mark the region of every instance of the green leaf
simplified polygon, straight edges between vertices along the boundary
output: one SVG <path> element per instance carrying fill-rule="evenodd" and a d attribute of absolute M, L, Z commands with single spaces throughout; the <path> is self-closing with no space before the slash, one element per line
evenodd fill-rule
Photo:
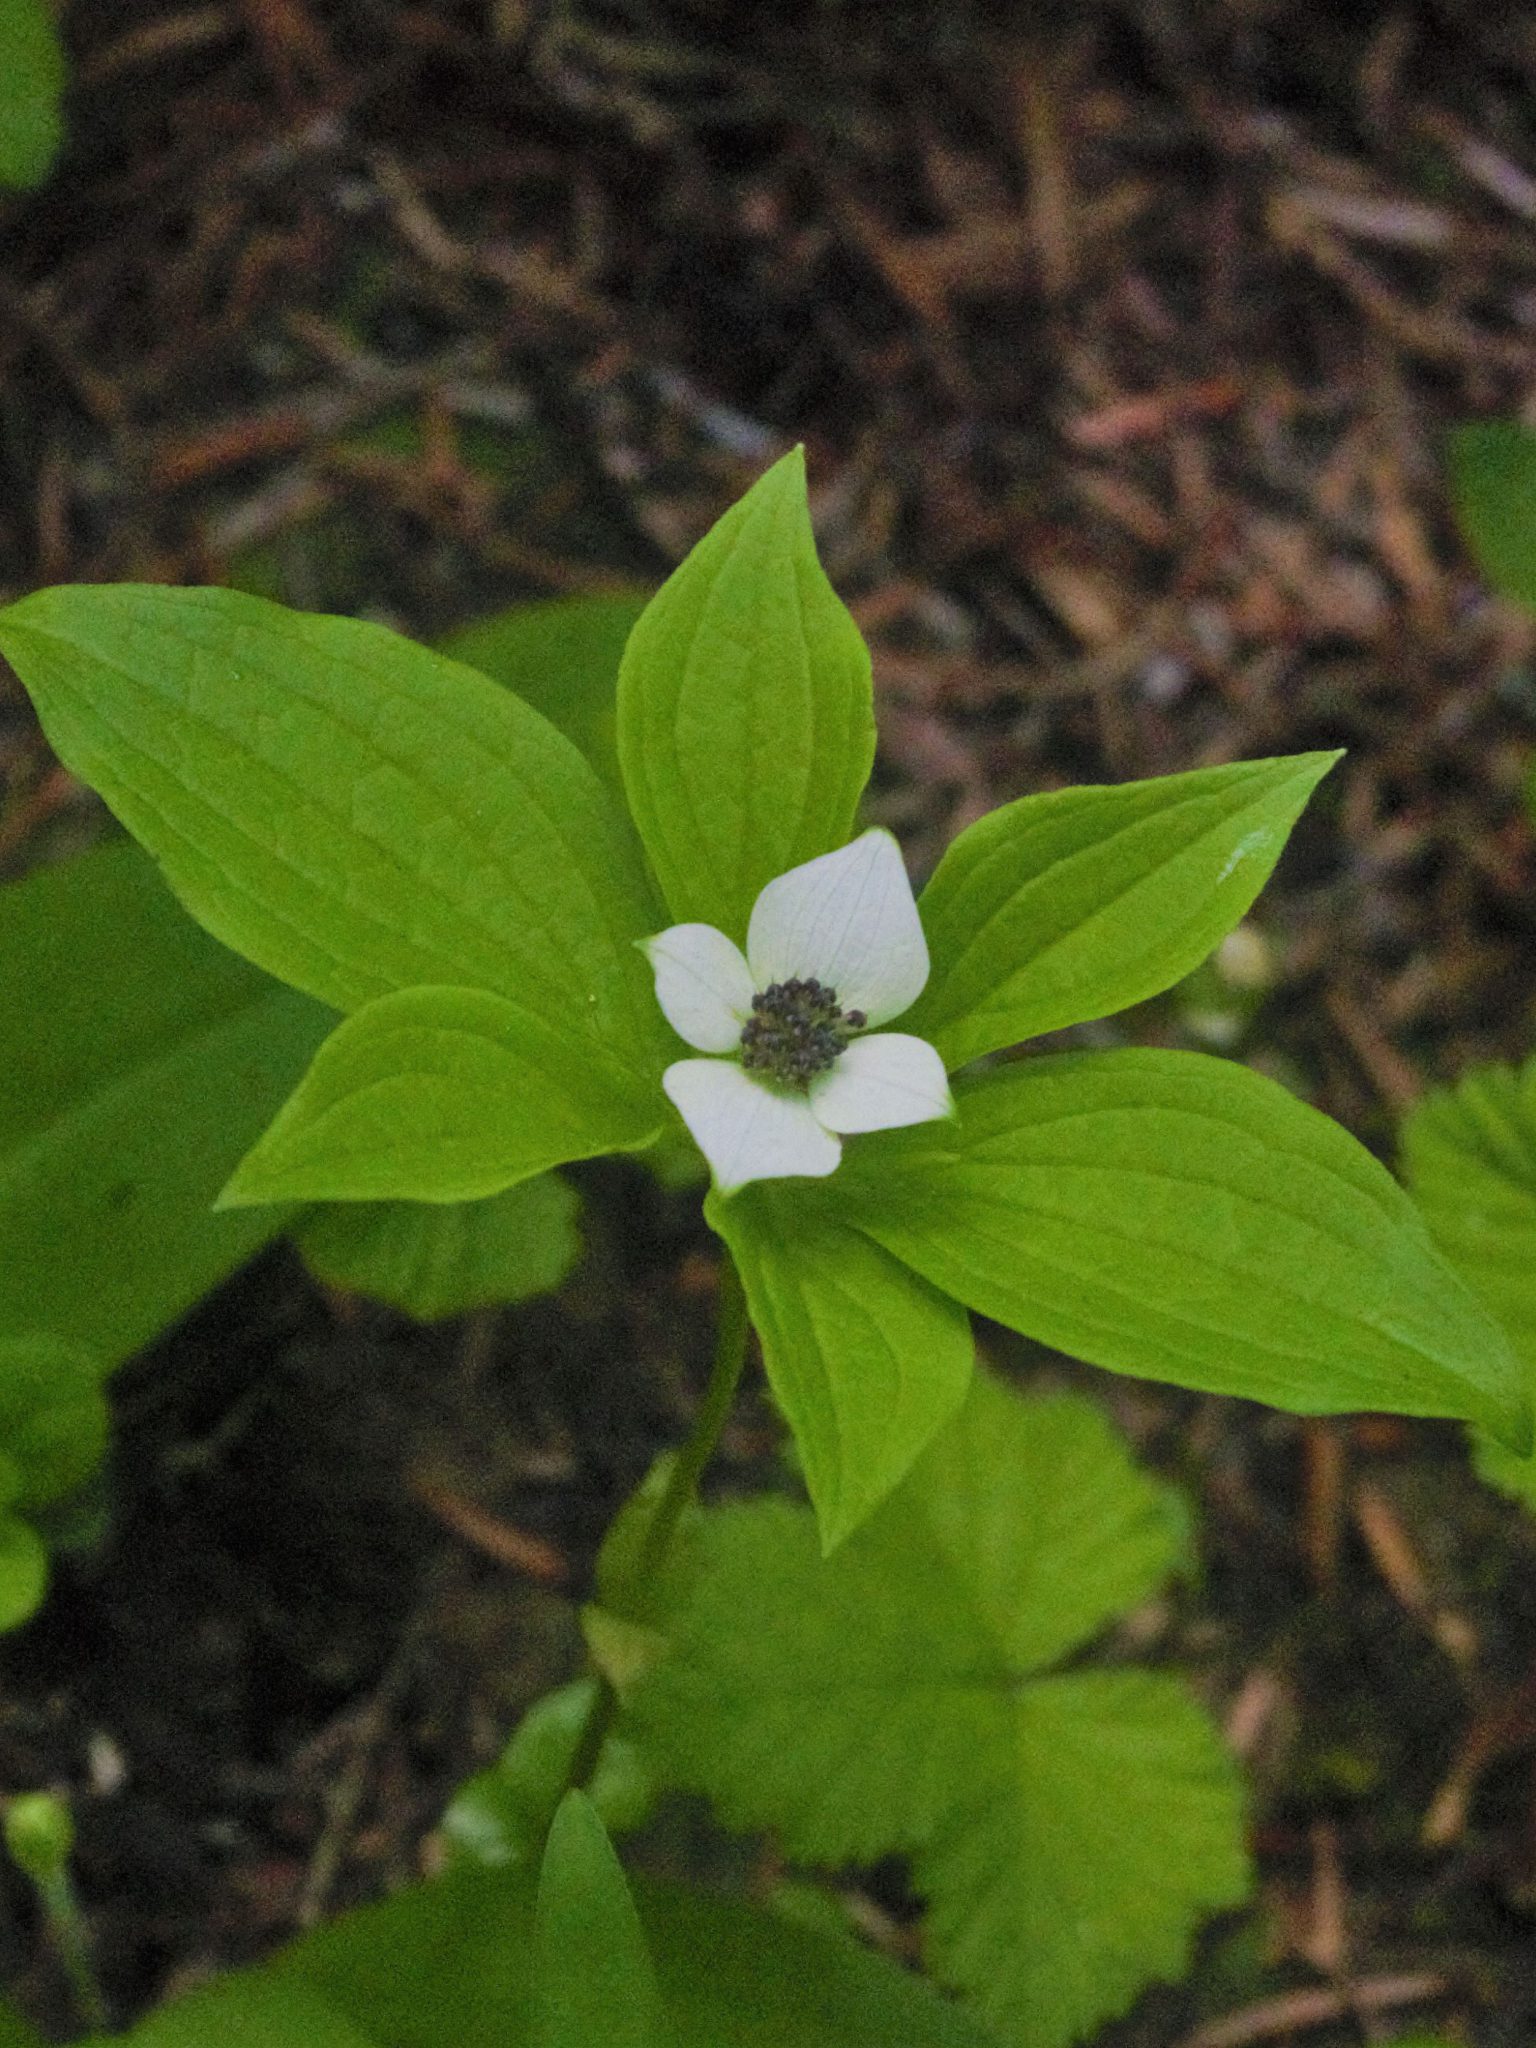
<path fill-rule="evenodd" d="M 48 175 L 63 140 L 62 103 L 66 82 L 65 59 L 46 0 L 0 0 L 0 185 L 31 187 L 41 184 Z"/>
<path fill-rule="evenodd" d="M 1152 1976 L 1181 1972 L 1198 1918 L 1245 1895 L 1239 1777 L 1212 1726 L 1173 1680 L 1129 1672 L 1050 1677 L 1041 1668 L 1158 1585 L 1178 1555 L 1177 1519 L 1095 1410 L 1075 1396 L 1023 1402 L 980 1373 L 968 1404 L 888 1503 L 830 1559 L 820 1557 L 811 1518 L 787 1502 L 767 1501 L 706 1515 L 696 1585 L 674 1625 L 674 1650 L 630 1702 L 637 1726 L 680 1785 L 708 1792 L 733 1828 L 771 1827 L 794 1858 L 838 1863 L 907 1852 L 932 1906 L 934 1964 L 1027 2048 L 1052 2048 L 1123 2007 Z"/>
<path fill-rule="evenodd" d="M 31 693 L 49 740 L 66 764 L 94 786 L 161 864 L 172 887 L 206 928 L 257 964 L 344 1010 L 420 984 L 466 985 L 507 995 L 596 1060 L 621 1066 L 644 1093 L 665 1054 L 649 972 L 631 941 L 655 928 L 656 914 L 616 807 L 576 748 L 527 705 L 478 674 L 365 621 L 300 614 L 236 592 L 125 585 L 46 589 L 0 612 L 0 645 Z"/>
<path fill-rule="evenodd" d="M 1503 1327 L 1530 1387 L 1536 1388 L 1536 1061 L 1518 1069 L 1494 1064 L 1471 1071 L 1453 1088 L 1433 1091 L 1409 1112 L 1402 1129 L 1404 1168 L 1413 1194 L 1447 1260 Z M 1536 1456 L 1521 1456 L 1482 1438 L 1476 1448 L 1481 1475 L 1536 1510 Z"/>
<path fill-rule="evenodd" d="M 540 1851 L 563 1792 L 569 1784 L 571 1764 L 599 1691 L 595 1679 L 582 1679 L 556 1689 L 531 1705 L 497 1763 L 462 1784 L 444 1813 L 440 1831 L 454 1856 L 490 1869 L 532 1861 Z M 614 1732 L 604 1742 L 588 1793 L 604 1826 L 612 1833 L 626 1832 L 644 1823 L 654 1806 L 657 1791 L 650 1768 L 631 1739 Z"/>
<path fill-rule="evenodd" d="M 873 757 L 874 728 L 868 652 L 817 560 L 806 495 L 803 454 L 798 448 L 773 466 L 710 531 L 651 600 L 630 638 L 618 679 L 618 748 L 630 808 L 675 921 L 702 920 L 741 940 L 757 893 L 776 875 L 846 842 Z"/>
<path fill-rule="evenodd" d="M 1450 436 L 1449 455 L 1453 501 L 1462 531 L 1483 574 L 1496 591 L 1531 610 L 1536 610 L 1536 432 L 1513 420 L 1491 420 L 1465 424 Z"/>
<path fill-rule="evenodd" d="M 0 889 L 0 1224 L 0 1337 L 45 1331 L 85 1347 L 109 1370 L 152 1338 L 283 1227 L 284 1210 L 215 1216 L 210 1207 L 220 1185 L 302 1072 L 331 1017 L 320 1006 L 284 990 L 206 936 L 180 910 L 142 851 L 122 840 Z"/>
<path fill-rule="evenodd" d="M 1028 1336 L 1107 1368 L 1313 1414 L 1364 1409 L 1477 1420 L 1522 1449 L 1531 1441 L 1527 1388 L 1499 1330 L 1436 1253 L 1416 1209 L 1382 1167 L 1345 1131 L 1268 1080 L 1236 1064 L 1192 1053 L 1130 1050 L 1024 1059 L 957 1089 L 959 1124 L 873 1135 L 851 1152 L 838 1174 L 841 1214 L 944 1291 Z"/>
<path fill-rule="evenodd" d="M 0 1340 L 0 1450 L 17 1477 L 6 1504 L 30 1512 L 59 1500 L 83 1486 L 99 1466 L 107 1445 L 109 1413 L 100 1389 L 101 1364 L 77 1347 L 45 1337 Z"/>
<path fill-rule="evenodd" d="M 1447 1258 L 1503 1325 L 1529 1373 L 1536 1378 L 1536 1061 L 1517 1068 L 1495 1064 L 1473 1070 L 1454 1087 L 1434 1090 L 1409 1112 L 1401 1132 L 1404 1166 L 1410 1189 Z"/>
<path fill-rule="evenodd" d="M 636 1891 L 665 2001 L 678 2027 L 681 2048 L 896 2048 L 1000 2048 L 995 2037 L 919 1977 L 852 1943 L 728 1899 L 674 1886 L 636 1884 Z"/>
<path fill-rule="evenodd" d="M 126 2038 L 141 2048 L 360 2048 L 527 2048 L 530 1889 L 519 1876 L 465 1869 L 343 1916 L 254 1968 L 192 1993 L 141 2022 Z M 680 2048 L 911 2048 L 997 2048 L 993 2040 L 913 1974 L 851 1943 L 797 1926 L 737 1901 L 637 1879 L 635 1892 L 666 2002 L 677 2024 Z M 103 2038 L 90 2048 L 114 2048 Z"/>
<path fill-rule="evenodd" d="M 516 1303 L 558 1287 L 580 1257 L 579 1198 L 570 1184 L 552 1173 L 521 1182 L 499 1195 L 473 1203 L 351 1203 L 320 1206 L 303 1218 L 293 1234 L 309 1269 L 327 1285 L 384 1301 L 425 1323 L 480 1309 Z"/>
<path fill-rule="evenodd" d="M 802 1188 L 762 1181 L 724 1200 L 712 1192 L 705 1202 L 706 1219 L 728 1247 L 740 1270 L 770 1385 L 793 1433 L 827 1550 L 843 1540 L 897 1484 L 938 1428 L 956 1412 L 969 1385 L 975 1353 L 965 1312 L 840 1219 L 830 1201 L 814 1206 L 804 1202 Z"/>
<path fill-rule="evenodd" d="M 0 1632 L 14 1629 L 30 1618 L 42 1603 L 48 1581 L 48 1555 L 42 1540 L 30 1525 L 8 1511 L 0 1511 Z"/>
<path fill-rule="evenodd" d="M 1125 2012 L 1151 1980 L 1178 1980 L 1188 1971 L 1195 1928 L 1207 1913 L 1243 1903 L 1250 1888 L 1239 1777 L 1215 1727 L 1174 1678 L 1142 1672 L 1089 1672 L 1042 1680 L 1023 1691 L 1006 1716 L 1007 1779 L 915 1857 L 914 1880 L 930 1901 L 928 1960 L 937 1975 L 972 1995 L 980 2011 L 1023 2048 L 1061 2048 Z"/>
<path fill-rule="evenodd" d="M 891 1513 L 911 1494 L 919 1500 L 929 1533 L 990 1634 L 1003 1646 L 1013 1671 L 1038 1670 L 1086 1644 L 1103 1625 L 1146 1600 L 1188 1561 L 1188 1509 L 1182 1497 L 1138 1467 L 1101 1409 L 1089 1400 L 1068 1393 L 1020 1398 L 990 1372 L 978 1370 L 963 1408 L 932 1444 Z"/>
<path fill-rule="evenodd" d="M 234 1204 L 293 1200 L 462 1202 L 478 1200 L 567 1161 L 645 1145 L 660 1122 L 660 1091 L 651 1108 L 640 1106 L 614 1069 L 584 1063 L 582 1052 L 511 1001 L 477 989 L 420 987 L 377 999 L 344 1021 L 322 1046 L 307 1074 L 259 1142 L 243 1159 L 219 1201 Z"/>
<path fill-rule="evenodd" d="M 981 817 L 951 845 L 921 896 L 920 908 L 933 962 L 929 982 L 901 1027 L 934 1042 L 951 1068 L 1038 1034 L 1112 1013 L 1167 989 L 1193 969 L 1243 916 L 1267 879 L 1310 792 L 1339 755 L 1322 753 L 1212 768 L 1115 787 L 1079 787 L 1026 797 Z"/>
<path fill-rule="evenodd" d="M 360 2029 L 319 1992 L 299 1977 L 268 1970 L 243 1972 L 215 1982 L 151 2014 L 126 2036 L 98 2036 L 76 2048 L 112 2048 L 126 2039 L 139 2048 L 232 2048 L 393 2048 L 387 2037 Z"/>
<path fill-rule="evenodd" d="M 594 1806 L 582 1792 L 568 1791 L 551 1825 L 539 1881 L 533 1930 L 531 2048 L 660 2048 L 668 2036 L 643 1931 L 621 1867 Z"/>
<path fill-rule="evenodd" d="M 619 666 L 629 634 L 645 608 L 642 597 L 594 595 L 512 607 L 454 632 L 438 643 L 440 651 L 518 693 L 577 746 L 612 791 L 622 797 L 623 784 L 618 761 L 616 695 Z"/>

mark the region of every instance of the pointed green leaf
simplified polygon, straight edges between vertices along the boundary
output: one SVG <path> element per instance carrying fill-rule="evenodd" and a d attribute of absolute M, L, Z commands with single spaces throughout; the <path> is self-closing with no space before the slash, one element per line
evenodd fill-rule
<path fill-rule="evenodd" d="M 1496 1064 L 1473 1070 L 1453 1088 L 1433 1091 L 1409 1113 L 1402 1130 L 1405 1172 L 1413 1194 L 1447 1260 L 1503 1327 L 1531 1389 L 1536 1390 L 1536 1062 L 1535 1058 L 1519 1069 Z M 1519 1456 L 1483 1438 L 1477 1444 L 1477 1466 L 1484 1477 L 1536 1509 L 1536 1456 Z"/>
<path fill-rule="evenodd" d="M 529 1951 L 532 1916 L 531 1888 L 520 1874 L 461 1869 L 341 1916 L 267 1959 L 160 2008 L 123 2036 L 93 2041 L 88 2048 L 210 2048 L 464 2048 L 527 2048 Z M 681 2048 L 952 2048 L 998 2048 L 994 2038 L 917 1976 L 879 1954 L 728 1897 L 637 1878 L 634 1891 Z"/>
<path fill-rule="evenodd" d="M 0 0 L 0 186 L 32 187 L 46 179 L 63 139 L 62 102 L 66 81 L 65 59 L 47 0 Z"/>
<path fill-rule="evenodd" d="M 737 1899 L 637 1877 L 634 1890 L 668 2010 L 685 2048 L 931 2048 L 997 2048 L 991 2036 L 911 1972 L 849 1941 L 804 1928 Z M 313 1987 L 384 2048 L 524 2048 L 527 2038 L 528 1934 L 532 1916 L 525 1885 L 502 1874 L 462 1871 L 348 1915 L 304 1938 L 265 1966 Z M 218 2030 L 203 2038 L 248 2048 L 238 2032 Z"/>
<path fill-rule="evenodd" d="M 479 1309 L 512 1304 L 556 1288 L 580 1257 L 579 1199 L 569 1183 L 552 1173 L 520 1182 L 499 1195 L 471 1203 L 341 1203 L 321 1205 L 302 1218 L 293 1235 L 308 1266 L 325 1284 L 381 1300 L 426 1323 Z"/>
<path fill-rule="evenodd" d="M 817 560 L 806 495 L 803 454 L 798 448 L 770 469 L 710 531 L 652 599 L 630 637 L 618 680 L 618 746 L 630 808 L 675 921 L 703 920 L 741 940 L 756 896 L 768 880 L 847 841 L 873 757 L 874 729 L 868 652 Z"/>
<path fill-rule="evenodd" d="M 235 1204 L 291 1200 L 464 1202 L 485 1198 L 560 1163 L 650 1143 L 660 1121 L 661 1096 L 648 1113 L 613 1070 L 585 1064 L 582 1053 L 513 1002 L 481 990 L 423 986 L 377 999 L 346 1019 L 324 1043 L 305 1077 L 261 1139 L 240 1164 L 219 1200 Z"/>
<path fill-rule="evenodd" d="M 1035 1035 L 1113 1013 L 1162 991 L 1193 970 L 1245 913 L 1263 885 L 1312 790 L 1339 755 L 1321 753 L 1212 768 L 1115 787 L 1085 786 L 1025 797 L 979 818 L 951 845 L 921 896 L 920 909 L 933 963 L 928 985 L 900 1027 L 935 1043 L 950 1068 Z"/>
<path fill-rule="evenodd" d="M 84 1345 L 107 1371 L 143 1345 L 280 1230 L 287 1216 L 280 1208 L 214 1216 L 210 1204 L 240 1156 L 294 1085 L 333 1017 L 309 999 L 290 993 L 206 936 L 178 907 L 143 851 L 122 840 L 0 889 L 0 1225 L 0 1336 L 45 1331 Z"/>
<path fill-rule="evenodd" d="M 1452 491 L 1459 522 L 1480 570 L 1496 591 L 1531 610 L 1536 610 L 1536 431 L 1514 420 L 1489 420 L 1465 424 L 1450 437 L 1449 451 Z"/>
<path fill-rule="evenodd" d="M 1165 1575 L 1178 1543 L 1164 1499 L 1090 1407 L 1075 1397 L 1023 1402 L 980 1374 L 969 1403 L 888 1503 L 830 1559 L 821 1558 L 805 1511 L 775 1500 L 705 1515 L 698 1575 L 674 1625 L 674 1649 L 632 1699 L 635 1722 L 679 1784 L 709 1793 L 731 1826 L 773 1828 L 793 1857 L 837 1863 L 907 1852 L 933 1907 L 931 1951 L 940 1973 L 973 1993 L 1014 2042 L 1054 2048 L 1116 2011 L 1151 1977 L 1180 1973 L 1199 1917 L 1245 1894 L 1240 1779 L 1213 1726 L 1173 1680 L 1134 1673 L 1041 1676 L 1040 1661 L 1076 1644 Z"/>
<path fill-rule="evenodd" d="M 552 1821 L 539 1880 L 533 1931 L 532 1975 L 533 2005 L 529 2048 L 660 2048 L 669 2038 L 641 1925 L 622 1870 L 594 1805 L 582 1792 L 568 1791 Z"/>
<path fill-rule="evenodd" d="M 914 1881 L 930 1902 L 927 1956 L 935 1975 L 965 1991 L 1018 2048 L 1062 2048 L 1125 2012 L 1150 1981 L 1181 1979 L 1189 1968 L 1194 1933 L 1204 1916 L 1243 1903 L 1252 1883 L 1243 1843 L 1243 1798 L 1239 1775 L 1216 1729 L 1178 1681 L 1156 1673 L 1096 1671 L 1042 1680 L 1023 1690 L 1007 1717 L 1007 1773 L 974 1808 L 916 1855 Z"/>
<path fill-rule="evenodd" d="M 1022 1060 L 957 1090 L 959 1123 L 867 1137 L 838 1172 L 847 1218 L 946 1292 L 1028 1336 L 1110 1369 L 1255 1399 L 1304 1414 L 1369 1409 L 1475 1419 L 1523 1448 L 1530 1442 L 1527 1389 L 1500 1331 L 1438 1256 L 1414 1207 L 1381 1166 L 1340 1127 L 1241 1065 L 1189 1053 L 1131 1050 Z"/>
<path fill-rule="evenodd" d="M 742 1276 L 770 1384 L 794 1435 L 827 1550 L 843 1540 L 897 1484 L 938 1428 L 956 1412 L 970 1382 L 974 1353 L 965 1311 L 838 1219 L 828 1206 L 803 1203 L 803 1185 L 762 1182 L 723 1200 L 712 1192 L 705 1204 L 707 1220 L 729 1247 Z"/>
<path fill-rule="evenodd" d="M 501 992 L 599 1058 L 626 1066 L 642 1093 L 665 1055 L 648 969 L 631 942 L 655 926 L 656 914 L 614 804 L 572 744 L 519 699 L 473 672 L 367 622 L 295 613 L 237 592 L 126 585 L 48 589 L 0 611 L 0 647 L 19 672 L 60 759 L 95 787 L 156 858 L 182 901 L 213 934 L 282 978 L 345 1010 L 402 987 L 447 983 Z"/>

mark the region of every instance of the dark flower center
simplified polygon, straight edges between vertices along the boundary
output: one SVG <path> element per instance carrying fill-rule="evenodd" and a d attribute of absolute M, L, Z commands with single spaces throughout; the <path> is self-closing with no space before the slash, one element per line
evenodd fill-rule
<path fill-rule="evenodd" d="M 835 992 L 813 979 L 791 979 L 774 984 L 752 997 L 752 1015 L 742 1030 L 739 1053 L 742 1066 L 803 1094 L 814 1077 L 830 1068 L 854 1035 L 865 1028 L 868 1019 L 862 1011 L 840 1009 Z"/>

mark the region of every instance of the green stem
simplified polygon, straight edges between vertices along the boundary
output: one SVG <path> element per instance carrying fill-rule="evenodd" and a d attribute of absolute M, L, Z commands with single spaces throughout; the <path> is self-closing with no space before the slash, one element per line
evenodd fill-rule
<path fill-rule="evenodd" d="M 87 1928 L 66 1869 L 62 1869 L 48 1877 L 35 1881 L 40 1901 L 75 2001 L 79 2017 L 90 2034 L 107 2032 L 110 2018 L 91 1955 Z"/>
<path fill-rule="evenodd" d="M 680 1519 L 695 1498 L 699 1481 L 710 1459 L 735 1400 L 745 1362 L 749 1323 L 744 1289 L 734 1263 L 727 1252 L 721 1269 L 715 1352 L 709 1382 L 688 1438 L 674 1461 L 662 1495 L 649 1522 L 624 1596 L 627 1609 L 643 1612 L 668 1558 Z M 600 1674 L 597 1693 L 574 1752 L 567 1776 L 567 1787 L 581 1789 L 588 1787 L 618 1713 L 618 1697 L 610 1681 Z"/>

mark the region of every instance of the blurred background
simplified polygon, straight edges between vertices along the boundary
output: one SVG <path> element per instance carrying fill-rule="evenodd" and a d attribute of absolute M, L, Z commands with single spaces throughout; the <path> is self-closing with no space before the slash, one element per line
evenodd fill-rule
<path fill-rule="evenodd" d="M 898 832 L 919 878 L 964 823 L 1025 791 L 1318 747 L 1347 746 L 1250 921 L 1192 983 L 1100 1035 L 1232 1052 L 1288 1082 L 1388 1156 L 1404 1109 L 1475 1061 L 1536 1051 L 1536 846 L 1526 787 L 1536 746 L 1536 625 L 1487 586 L 1457 533 L 1448 436 L 1468 420 L 1516 420 L 1536 402 L 1536 15 L 1453 0 L 1082 0 L 1072 8 L 697 0 L 70 0 L 67 144 L 45 185 L 0 199 L 0 598 L 60 580 L 214 581 L 436 637 L 514 602 L 649 590 L 772 457 L 803 439 L 824 561 L 872 645 L 882 746 L 870 817 Z M 550 1585 L 580 1580 L 606 1516 L 689 1408 L 672 1343 L 680 1311 L 707 1326 L 710 1245 L 690 1198 L 593 1173 L 588 1259 L 559 1302 L 431 1333 L 324 1293 L 284 1250 L 269 1254 L 121 1381 L 120 1542 L 11 1645 L 0 1744 L 7 1783 L 122 1768 L 127 1786 L 82 1833 L 82 1867 L 124 1997 L 245 1953 L 410 1866 L 447 1790 L 570 1653 Z M 1311 1424 L 1077 1373 L 1201 1503 L 1207 1574 L 1166 1640 L 1201 1671 L 1257 1775 L 1264 1910 L 1211 1940 L 1192 1988 L 1154 1995 L 1116 2042 L 1376 2039 L 1398 2010 L 1484 2015 L 1482 2041 L 1526 2041 L 1535 2022 L 1536 1523 L 1471 1480 L 1454 1433 L 1385 1422 Z M 10 679 L 0 686 L 0 874 L 8 879 L 101 833 L 96 801 L 56 769 Z M 399 1658 L 401 1574 L 430 1578 L 431 1682 Z M 341 1835 L 325 1788 L 362 1756 Z"/>

